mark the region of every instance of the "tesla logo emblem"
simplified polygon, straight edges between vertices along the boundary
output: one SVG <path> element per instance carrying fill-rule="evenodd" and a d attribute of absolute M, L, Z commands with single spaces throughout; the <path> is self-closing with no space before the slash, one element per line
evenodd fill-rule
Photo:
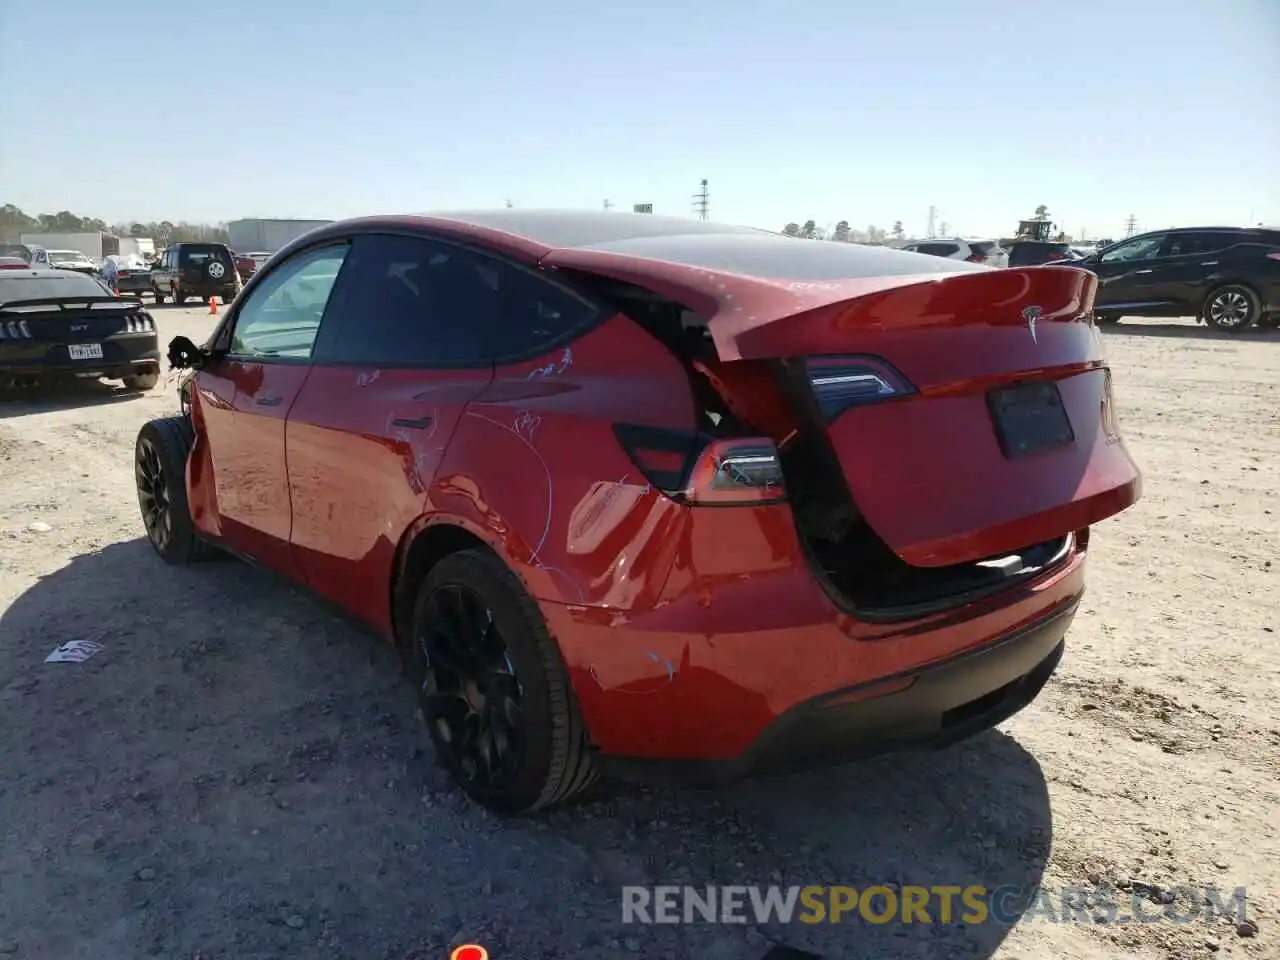
<path fill-rule="evenodd" d="M 1042 308 L 1038 306 L 1028 306 L 1022 312 L 1022 318 L 1026 321 L 1031 336 L 1034 343 L 1038 343 L 1036 328 L 1036 323 L 1043 313 Z"/>

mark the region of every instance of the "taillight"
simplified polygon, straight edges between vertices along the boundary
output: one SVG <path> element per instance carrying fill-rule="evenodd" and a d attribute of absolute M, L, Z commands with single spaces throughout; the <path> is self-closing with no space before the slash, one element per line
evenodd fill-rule
<path fill-rule="evenodd" d="M 905 377 L 880 358 L 866 356 L 848 356 L 844 357 L 815 357 L 804 360 L 810 384 L 824 416 L 830 420 L 849 408 L 911 395 L 917 392 Z"/>
<path fill-rule="evenodd" d="M 27 321 L 10 321 L 6 323 L 0 321 L 0 340 L 11 339 L 32 339 L 32 334 Z"/>
<path fill-rule="evenodd" d="M 683 494 L 683 501 L 693 505 L 735 505 L 778 503 L 786 500 L 785 486 L 778 451 L 773 442 L 766 438 L 743 438 L 710 442 L 695 461 Z"/>
<path fill-rule="evenodd" d="M 775 503 L 786 499 L 778 452 L 772 441 L 766 438 L 711 439 L 693 432 L 628 424 L 614 424 L 614 431 L 622 447 L 647 482 L 667 497 L 685 504 L 718 506 Z"/>
<path fill-rule="evenodd" d="M 976 263 L 985 263 L 985 256 L 978 253 L 974 253 L 967 257 L 965 262 Z"/>

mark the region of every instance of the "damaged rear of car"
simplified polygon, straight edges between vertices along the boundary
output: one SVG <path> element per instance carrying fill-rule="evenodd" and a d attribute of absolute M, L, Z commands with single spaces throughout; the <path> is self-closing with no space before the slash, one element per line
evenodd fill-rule
<path fill-rule="evenodd" d="M 905 742 L 946 742 L 1004 719 L 1030 701 L 1053 671 L 1083 586 L 1083 561 L 1090 526 L 1127 508 L 1141 496 L 1141 476 L 1117 432 L 1110 375 L 1091 313 L 1096 280 L 1085 271 L 1062 267 L 999 270 L 890 251 L 745 235 L 645 237 L 591 249 L 555 250 L 543 261 L 605 298 L 668 345 L 685 367 L 698 406 L 698 431 L 619 428 L 618 438 L 651 485 L 689 508 L 690 537 L 732 542 L 741 530 L 785 515 L 791 533 L 771 540 L 774 557 L 789 555 L 820 590 L 822 601 L 790 579 L 787 591 L 770 589 L 771 566 L 742 557 L 741 586 L 790 612 L 764 615 L 759 622 L 786 621 L 789 630 L 764 630 L 788 655 L 760 648 L 761 634 L 712 601 L 696 614 L 707 666 L 735 684 L 760 671 L 740 660 L 758 656 L 789 683 L 771 683 L 771 707 L 762 713 L 724 692 L 723 715 L 737 717 L 748 734 L 722 737 L 717 761 L 695 765 L 716 780 L 762 765 L 791 765 L 809 757 Z M 702 590 L 704 596 L 739 592 L 726 580 L 682 581 L 674 575 L 658 607 Z M 662 608 L 623 627 L 652 646 L 649 622 L 673 625 L 673 611 Z M 650 730 L 673 725 L 656 710 L 640 719 L 632 709 L 628 722 Z M 623 771 L 658 759 L 633 757 L 612 758 Z M 686 634 L 676 646 L 700 645 Z"/>

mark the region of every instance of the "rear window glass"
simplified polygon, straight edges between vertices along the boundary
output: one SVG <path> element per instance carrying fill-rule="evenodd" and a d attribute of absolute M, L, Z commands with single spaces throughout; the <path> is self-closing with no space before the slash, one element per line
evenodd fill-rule
<path fill-rule="evenodd" d="M 923 243 L 916 246 L 916 252 L 933 256 L 944 257 L 948 257 L 959 250 L 959 245 L 952 243 Z"/>
<path fill-rule="evenodd" d="M 17 244 L 0 244 L 0 257 L 8 257 L 21 259 L 29 263 L 31 262 L 31 253 L 25 245 Z"/>
<path fill-rule="evenodd" d="M 766 279 L 805 281 L 853 279 L 868 277 L 975 271 L 985 271 L 990 268 L 957 260 L 922 257 L 891 248 L 793 238 L 779 235 L 756 233 L 752 234 L 693 234 L 639 238 L 618 242 L 591 245 L 588 249 L 672 262 L 717 271 L 734 272 Z"/>
<path fill-rule="evenodd" d="M 989 256 L 993 254 L 996 246 L 994 242 L 978 242 L 969 242 L 970 249 L 975 253 L 984 256 Z"/>
<path fill-rule="evenodd" d="M 225 261 L 229 256 L 228 252 L 221 248 L 215 247 L 182 247 L 180 256 L 184 263 L 202 264 L 207 262 L 211 259 L 220 259 Z"/>
<path fill-rule="evenodd" d="M 56 298 L 74 299 L 78 297 L 102 296 L 110 294 L 104 287 L 91 277 L 78 274 L 66 276 L 46 277 L 0 278 L 0 305 L 22 300 Z"/>

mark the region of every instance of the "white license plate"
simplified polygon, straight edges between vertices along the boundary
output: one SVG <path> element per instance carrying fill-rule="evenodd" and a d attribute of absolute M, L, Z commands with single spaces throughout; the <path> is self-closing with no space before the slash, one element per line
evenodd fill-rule
<path fill-rule="evenodd" d="M 76 360 L 103 359 L 103 349 L 101 344 L 81 344 L 77 345 L 68 345 L 70 359 Z"/>

